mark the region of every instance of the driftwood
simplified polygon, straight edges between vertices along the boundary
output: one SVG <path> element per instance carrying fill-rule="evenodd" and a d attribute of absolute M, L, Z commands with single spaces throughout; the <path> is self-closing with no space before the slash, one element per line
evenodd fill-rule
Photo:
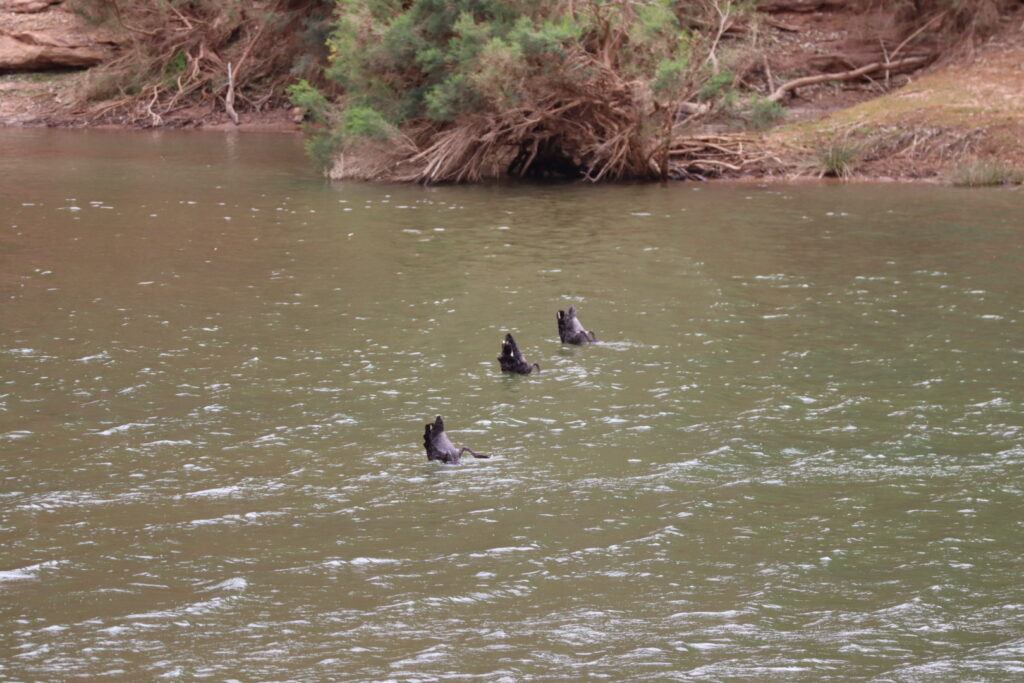
<path fill-rule="evenodd" d="M 855 69 L 843 72 L 821 74 L 797 78 L 781 85 L 765 99 L 770 102 L 778 102 L 790 91 L 797 88 L 826 82 L 855 80 L 864 76 L 880 71 L 894 72 L 917 68 L 930 61 L 930 57 L 919 56 L 890 61 L 874 62 Z"/>
<path fill-rule="evenodd" d="M 759 138 L 744 134 L 722 134 L 718 135 L 693 135 L 679 136 L 674 139 L 669 152 L 672 177 L 677 179 L 702 180 L 709 178 L 749 172 L 772 173 L 784 167 L 782 161 L 770 153 Z"/>
<path fill-rule="evenodd" d="M 230 60 L 227 65 L 227 92 L 225 98 L 225 110 L 235 125 L 239 125 L 239 117 L 234 107 L 235 95 L 235 89 L 234 72 Z"/>

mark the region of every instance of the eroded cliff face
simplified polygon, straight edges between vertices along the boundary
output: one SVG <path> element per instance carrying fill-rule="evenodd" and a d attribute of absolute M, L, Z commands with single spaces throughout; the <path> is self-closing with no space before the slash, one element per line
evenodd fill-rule
<path fill-rule="evenodd" d="M 71 10 L 64 0 L 0 0 L 0 125 L 39 125 L 46 117 L 66 104 L 68 97 L 66 75 L 61 75 L 65 82 L 59 84 L 56 72 L 84 69 L 100 64 L 114 57 L 118 50 L 118 37 L 108 29 L 95 26 Z"/>
<path fill-rule="evenodd" d="M 0 74 L 9 73 L 90 67 L 111 58 L 116 51 L 117 41 L 109 31 L 93 26 L 70 10 L 62 0 L 0 0 Z"/>

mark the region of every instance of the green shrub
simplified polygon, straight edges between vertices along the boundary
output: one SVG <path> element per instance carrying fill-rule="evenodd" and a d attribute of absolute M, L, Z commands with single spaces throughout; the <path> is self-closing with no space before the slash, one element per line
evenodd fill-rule
<path fill-rule="evenodd" d="M 748 101 L 743 117 L 747 126 L 752 129 L 760 131 L 765 131 L 781 122 L 786 116 L 786 110 L 777 102 L 768 101 L 765 97 L 752 96 Z"/>
<path fill-rule="evenodd" d="M 360 107 L 349 107 L 345 110 L 341 130 L 343 138 L 366 138 L 380 140 L 387 140 L 397 133 L 395 126 L 391 124 L 378 112 L 369 107 L 362 106 Z"/>
<path fill-rule="evenodd" d="M 187 66 L 187 60 L 184 51 L 178 50 L 168 63 L 166 67 L 166 71 L 168 75 L 175 76 L 184 72 Z"/>
<path fill-rule="evenodd" d="M 439 122 L 451 121 L 461 114 L 470 113 L 476 110 L 479 106 L 481 95 L 474 84 L 473 80 L 468 75 L 459 73 L 450 75 L 439 84 L 426 91 L 424 115 L 431 120 Z"/>
<path fill-rule="evenodd" d="M 732 89 L 732 85 L 735 78 L 733 74 L 727 71 L 720 71 L 712 76 L 704 83 L 699 92 L 697 98 L 700 101 L 709 101 L 723 96 Z"/>
<path fill-rule="evenodd" d="M 431 170 L 429 180 L 475 179 L 502 167 L 519 174 L 577 172 L 590 179 L 654 176 L 663 171 L 678 104 L 696 97 L 730 101 L 734 74 L 709 68 L 721 41 L 686 27 L 716 25 L 722 15 L 753 10 L 753 4 L 722 0 L 711 3 L 690 3 L 679 0 L 575 0 L 571 3 L 522 0 L 340 0 L 329 40 L 330 63 L 326 75 L 346 92 L 343 107 L 375 111 L 376 121 L 410 133 L 403 142 L 420 165 Z M 332 115 L 341 132 L 335 138 L 344 146 L 356 134 L 347 123 L 348 114 Z"/>
<path fill-rule="evenodd" d="M 330 168 L 334 161 L 334 157 L 341 145 L 341 141 L 337 133 L 325 128 L 318 129 L 308 129 L 303 141 L 306 154 L 312 161 L 324 169 Z"/>
<path fill-rule="evenodd" d="M 303 109 L 309 119 L 318 123 L 325 124 L 330 121 L 333 110 L 333 106 L 321 92 L 307 81 L 303 79 L 297 83 L 286 87 L 286 94 L 292 104 Z"/>

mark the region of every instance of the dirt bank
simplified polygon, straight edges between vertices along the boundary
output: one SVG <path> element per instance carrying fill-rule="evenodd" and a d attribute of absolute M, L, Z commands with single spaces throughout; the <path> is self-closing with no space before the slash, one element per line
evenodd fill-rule
<path fill-rule="evenodd" d="M 162 24 L 163 15 L 142 1 L 132 6 L 132 12 L 149 20 L 145 26 L 121 20 L 128 3 L 57 0 L 0 0 L 0 125 L 6 126 L 191 127 L 235 127 L 245 130 L 299 130 L 283 95 L 283 85 L 294 80 L 287 67 L 274 63 L 267 66 L 274 76 L 273 83 L 261 82 L 260 102 L 253 104 L 242 92 L 231 92 L 238 97 L 237 123 L 230 119 L 225 91 L 201 82 L 208 91 L 206 97 L 184 97 L 176 107 L 156 110 L 143 106 L 143 116 L 101 114 L 112 104 L 140 99 L 152 106 L 151 90 L 174 94 L 193 86 L 182 81 L 200 67 L 191 56 L 193 51 L 219 64 L 221 59 L 205 41 L 194 50 L 188 40 L 205 40 L 219 31 L 242 42 L 243 53 L 234 65 L 236 80 L 243 63 L 248 67 L 266 58 L 255 39 L 268 34 L 264 29 L 272 23 L 288 35 L 268 37 L 280 45 L 294 38 L 295 27 L 279 20 L 306 16 L 302 0 L 290 2 L 290 14 L 268 15 L 274 5 L 265 2 L 239 3 L 225 8 L 210 2 L 234 23 L 219 25 L 222 16 L 193 16 L 167 2 L 158 8 L 176 18 L 176 25 Z M 154 58 L 142 48 L 161 36 L 172 42 L 172 67 L 150 72 L 144 69 Z M 222 57 L 230 61 L 233 53 L 228 50 Z M 210 33 L 199 30 L 208 23 Z"/>
<path fill-rule="evenodd" d="M 80 118 L 65 112 L 84 76 L 81 72 L 48 72 L 0 75 L 0 126 L 31 127 L 81 127 L 86 125 Z M 199 111 L 185 112 L 175 119 L 166 122 L 167 127 L 199 127 L 216 130 L 268 131 L 299 133 L 301 129 L 289 106 L 258 112 L 240 112 L 238 125 L 231 122 L 225 112 L 206 108 Z M 106 123 L 96 127 L 110 128 L 115 127 L 136 128 Z"/>
<path fill-rule="evenodd" d="M 962 175 L 975 165 L 1006 169 L 1007 179 L 1018 183 L 1024 167 L 1024 26 L 1012 26 L 973 50 L 914 75 L 905 86 L 876 97 L 863 97 L 847 106 L 824 109 L 800 122 L 778 128 L 765 137 L 766 144 L 786 162 L 786 173 L 819 174 L 825 170 L 820 156 L 830 149 L 844 149 L 851 155 L 851 174 L 856 177 L 964 181 Z"/>

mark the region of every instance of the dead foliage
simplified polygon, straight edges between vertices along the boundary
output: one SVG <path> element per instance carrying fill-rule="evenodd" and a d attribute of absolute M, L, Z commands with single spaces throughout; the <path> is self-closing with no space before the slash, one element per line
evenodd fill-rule
<path fill-rule="evenodd" d="M 404 171 L 396 175 L 399 180 L 423 182 L 475 182 L 507 173 L 525 177 L 579 177 L 592 181 L 658 177 L 662 171 L 655 142 L 644 119 L 655 108 L 651 96 L 640 83 L 625 81 L 613 68 L 583 51 L 578 51 L 576 69 L 594 74 L 583 82 L 538 83 L 530 103 L 498 112 L 466 115 L 451 125 L 438 125 L 422 122 L 410 129 L 409 139 L 416 142 L 415 153 L 403 160 Z"/>
<path fill-rule="evenodd" d="M 881 176 L 899 178 L 918 178 L 938 176 L 962 159 L 977 153 L 989 138 L 989 131 L 984 128 L 966 129 L 930 124 L 924 121 L 908 122 L 898 125 L 884 125 L 874 122 L 863 121 L 831 127 L 796 144 L 790 143 L 784 151 L 777 150 L 788 162 L 775 167 L 774 171 L 790 177 L 820 177 L 824 175 L 834 175 L 845 178 L 857 175 Z M 822 158 L 836 149 L 851 156 L 849 172 L 843 174 L 833 173 L 823 167 Z"/>
<path fill-rule="evenodd" d="M 911 127 L 901 126 L 893 126 L 864 130 L 862 147 L 864 160 L 868 162 L 885 159 L 910 160 L 928 160 L 944 164 L 971 154 L 985 138 L 987 133 L 986 129 L 977 129 L 967 130 L 936 126 L 919 125 Z"/>
<path fill-rule="evenodd" d="M 766 175 L 782 172 L 785 167 L 784 163 L 773 151 L 768 149 L 760 137 L 741 134 L 692 134 L 676 138 L 669 151 L 672 178 L 683 180 L 705 180 L 709 178 L 735 176 L 751 174 Z"/>
<path fill-rule="evenodd" d="M 312 17 L 327 17 L 333 3 L 322 0 L 268 0 L 264 2 L 246 2 L 242 0 L 78 0 L 75 10 L 94 21 L 109 23 L 127 36 L 127 46 L 117 58 L 89 72 L 69 112 L 86 123 L 115 122 L 121 124 L 145 126 L 182 125 L 200 120 L 227 116 L 237 122 L 238 112 L 258 112 L 284 103 L 283 87 L 295 79 L 294 71 L 304 55 L 323 51 L 322 46 L 308 44 L 303 39 Z"/>

